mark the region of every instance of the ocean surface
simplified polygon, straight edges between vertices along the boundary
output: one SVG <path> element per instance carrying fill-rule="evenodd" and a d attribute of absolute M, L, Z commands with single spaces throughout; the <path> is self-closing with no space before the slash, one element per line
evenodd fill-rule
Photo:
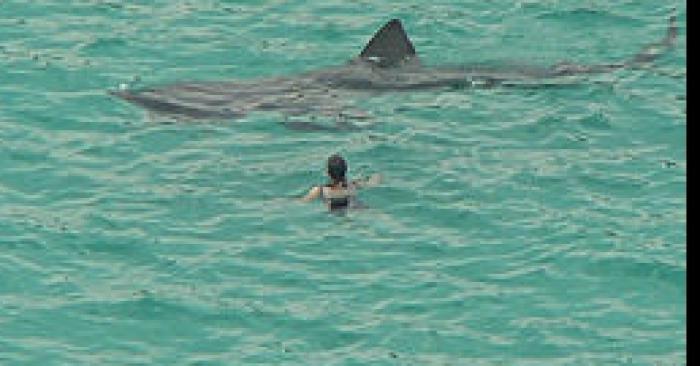
<path fill-rule="evenodd" d="M 475 1 L 200 1 L 0 0 L 0 365 L 686 365 L 686 13 L 684 1 L 531 0 Z M 593 64 L 623 60 L 663 37 L 672 8 L 677 7 L 680 31 L 677 46 L 651 66 L 578 79 L 560 87 L 444 90 L 359 95 L 353 106 L 369 115 L 358 131 L 305 132 L 286 129 L 279 113 L 253 113 L 240 120 L 168 121 L 108 95 L 108 90 L 191 81 L 218 81 L 290 75 L 343 63 L 357 54 L 378 28 L 393 17 L 401 18 L 424 64 L 551 65 L 564 60 Z M 336 151 L 348 159 L 351 177 L 382 173 L 383 185 L 360 192 L 367 209 L 331 216 L 320 202 L 303 204 L 294 199 L 324 180 L 324 160 Z"/>

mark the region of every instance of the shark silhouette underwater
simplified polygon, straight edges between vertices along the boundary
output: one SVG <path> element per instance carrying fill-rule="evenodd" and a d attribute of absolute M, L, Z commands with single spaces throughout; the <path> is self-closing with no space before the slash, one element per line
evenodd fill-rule
<path fill-rule="evenodd" d="M 623 62 L 591 65 L 562 62 L 549 67 L 502 67 L 477 65 L 453 67 L 429 67 L 422 64 L 411 41 L 404 30 L 400 20 L 392 19 L 377 31 L 358 56 L 343 65 L 305 73 L 297 76 L 238 81 L 181 83 L 159 87 L 130 90 L 109 91 L 111 94 L 155 113 L 185 120 L 240 118 L 253 111 L 276 111 L 286 116 L 315 115 L 343 117 L 350 108 L 347 103 L 350 94 L 357 92 L 382 92 L 447 88 L 459 88 L 530 85 L 544 85 L 562 77 L 608 73 L 619 69 L 638 67 L 653 62 L 674 44 L 677 37 L 676 15 L 672 15 L 664 38 L 643 48 L 640 52 Z M 329 129 L 343 129 L 353 125 L 345 123 L 346 118 L 338 118 L 336 128 L 330 128 L 310 122 L 283 122 L 287 127 L 308 130 Z"/>

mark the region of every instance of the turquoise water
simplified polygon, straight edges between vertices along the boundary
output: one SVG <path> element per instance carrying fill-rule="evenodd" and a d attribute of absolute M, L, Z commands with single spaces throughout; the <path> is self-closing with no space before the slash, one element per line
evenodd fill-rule
<path fill-rule="evenodd" d="M 198 1 L 94 1 L 0 1 L 0 364 L 304 365 L 678 365 L 686 363 L 686 71 L 685 7 L 673 1 L 640 2 L 578 1 L 407 1 L 396 4 L 362 1 L 270 2 Z M 484 62 L 547 65 L 566 59 L 590 63 L 621 60 L 663 36 L 672 7 L 679 6 L 679 46 L 649 68 L 592 77 L 561 88 L 468 90 L 366 95 L 356 105 L 373 116 L 362 132 L 307 132 L 286 130 L 275 113 L 255 113 L 240 121 L 167 122 L 106 95 L 121 84 L 148 86 L 187 80 L 227 80 L 291 74 L 342 63 L 358 52 L 376 29 L 393 16 L 402 18 L 425 64 Z M 345 154 L 352 175 L 382 172 L 385 184 L 360 195 L 371 208 L 339 217 L 328 214 L 320 203 L 303 205 L 290 198 L 323 181 L 324 158 L 337 151 Z"/>

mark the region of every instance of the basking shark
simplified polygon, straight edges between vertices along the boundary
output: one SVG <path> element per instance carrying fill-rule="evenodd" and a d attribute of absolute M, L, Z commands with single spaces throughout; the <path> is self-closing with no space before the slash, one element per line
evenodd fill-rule
<path fill-rule="evenodd" d="M 181 83 L 144 89 L 111 91 L 111 94 L 155 113 L 170 116 L 179 119 L 221 119 L 240 118 L 253 111 L 276 111 L 286 116 L 317 115 L 340 117 L 352 117 L 352 107 L 347 103 L 356 92 L 385 92 L 447 88 L 466 88 L 475 87 L 551 85 L 553 80 L 574 75 L 586 75 L 606 73 L 624 68 L 639 67 L 654 61 L 674 44 L 677 37 L 676 15 L 671 15 L 665 38 L 647 46 L 629 59 L 616 63 L 585 65 L 568 62 L 561 62 L 549 67 L 502 67 L 478 65 L 451 67 L 429 67 L 422 63 L 400 20 L 392 19 L 377 31 L 358 56 L 343 65 L 305 73 L 297 76 L 238 81 Z M 288 127 L 304 129 L 326 129 L 320 125 L 302 122 L 287 122 Z M 337 129 L 353 125 L 339 123 Z"/>

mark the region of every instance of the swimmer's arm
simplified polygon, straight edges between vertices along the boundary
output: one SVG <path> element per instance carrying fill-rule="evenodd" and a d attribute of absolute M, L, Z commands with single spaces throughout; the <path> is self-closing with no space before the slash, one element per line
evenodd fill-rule
<path fill-rule="evenodd" d="M 378 185 L 381 184 L 382 176 L 378 173 L 376 173 L 367 178 L 363 179 L 354 180 L 353 183 L 357 188 L 360 188 L 373 187 Z"/>
<path fill-rule="evenodd" d="M 300 200 L 303 202 L 309 202 L 316 199 L 320 196 L 320 188 L 319 186 L 315 186 L 303 197 Z"/>

